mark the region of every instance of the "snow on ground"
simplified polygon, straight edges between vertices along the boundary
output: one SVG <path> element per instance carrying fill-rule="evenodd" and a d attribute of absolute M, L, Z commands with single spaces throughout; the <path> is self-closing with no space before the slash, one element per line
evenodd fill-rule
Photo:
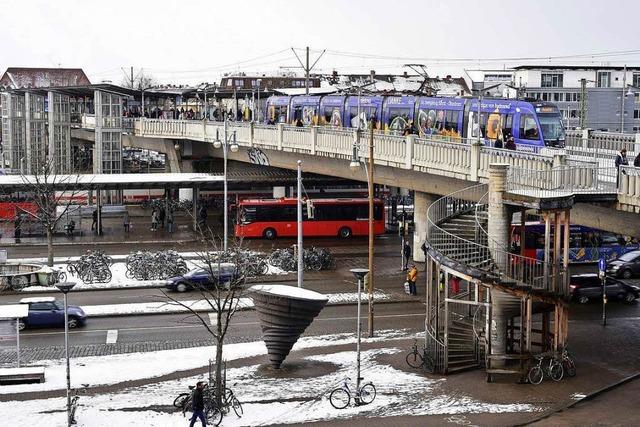
<path fill-rule="evenodd" d="M 278 378 L 265 375 L 259 364 L 227 369 L 227 380 L 232 386 L 236 395 L 243 403 L 244 415 L 240 419 L 232 412 L 223 419 L 222 426 L 254 426 L 278 424 L 303 423 L 360 417 L 381 417 L 483 413 L 528 412 L 543 410 L 532 405 L 516 403 L 498 404 L 479 401 L 461 392 L 447 393 L 440 388 L 446 383 L 446 379 L 432 379 L 397 369 L 381 361 L 380 357 L 404 351 L 394 347 L 362 351 L 362 373 L 365 381 L 372 381 L 378 391 L 375 400 L 369 405 L 356 407 L 352 404 L 341 411 L 332 407 L 328 397 L 331 390 L 340 385 L 344 377 L 356 378 L 354 369 L 356 353 L 352 351 L 306 357 L 308 364 L 319 363 L 333 365 L 329 373 L 305 378 L 282 375 Z M 77 418 L 79 427 L 137 426 L 141 424 L 157 427 L 186 425 L 187 421 L 180 412 L 170 406 L 176 395 L 204 377 L 198 376 L 130 388 L 107 394 L 81 397 Z M 64 397 L 32 401 L 0 403 L 0 412 L 6 425 L 25 425 L 35 418 L 46 426 L 64 426 Z M 355 387 L 352 380 L 348 386 Z"/>
<path fill-rule="evenodd" d="M 118 304 L 96 305 L 83 305 L 82 307 L 88 317 L 99 317 L 119 315 L 152 314 L 165 314 L 189 312 L 187 308 L 168 301 Z M 324 295 L 329 298 L 328 304 L 333 305 L 353 303 L 357 301 L 357 293 L 337 293 Z M 183 300 L 181 302 L 196 311 L 214 311 L 210 305 L 206 300 Z M 243 309 L 253 308 L 253 304 L 252 298 L 239 298 L 238 308 Z M 390 299 L 390 296 L 382 292 L 375 291 L 374 294 L 374 301 L 381 301 Z M 368 297 L 366 294 L 361 294 L 361 301 L 366 302 Z M 285 286 L 294 290 L 298 290 L 298 288 L 293 286 Z"/>
<path fill-rule="evenodd" d="M 72 388 L 86 383 L 92 386 L 116 384 L 121 382 L 162 376 L 180 370 L 187 370 L 207 366 L 209 360 L 215 353 L 215 345 L 205 347 L 169 350 L 101 356 L 71 358 Z M 46 382 L 39 384 L 0 386 L 0 394 L 44 391 L 64 389 L 66 385 L 65 374 L 65 359 L 35 361 L 32 366 L 45 366 Z M 355 334 L 333 334 L 313 337 L 301 337 L 293 347 L 293 351 L 302 349 L 355 343 Z M 230 344 L 224 345 L 224 356 L 226 360 L 231 360 L 265 354 L 268 352 L 262 340 L 248 343 Z M 374 339 L 365 338 L 362 342 L 375 342 L 392 339 L 406 339 L 411 336 L 404 330 L 381 330 Z"/>

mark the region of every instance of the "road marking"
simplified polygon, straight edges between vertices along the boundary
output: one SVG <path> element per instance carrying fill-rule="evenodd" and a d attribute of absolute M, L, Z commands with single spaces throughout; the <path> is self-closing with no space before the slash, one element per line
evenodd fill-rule
<path fill-rule="evenodd" d="M 118 334 L 118 330 L 108 330 L 107 333 L 106 340 L 106 344 L 114 344 L 117 342 Z"/>
<path fill-rule="evenodd" d="M 163 326 L 137 327 L 125 328 L 121 328 L 118 330 L 127 331 L 163 330 L 180 329 L 185 329 L 202 328 L 201 324 L 190 325 Z M 415 313 L 411 314 L 403 314 L 381 315 L 374 316 L 378 319 L 410 317 L 424 317 L 425 313 Z M 21 337 L 49 335 L 60 335 L 65 333 L 62 331 L 56 331 L 53 332 L 20 333 Z M 98 329 L 94 330 L 77 330 L 68 332 L 71 334 L 79 334 L 102 333 L 112 331 L 105 329 Z M 315 318 L 318 321 L 331 321 L 354 320 L 358 317 L 352 316 L 350 317 Z M 236 326 L 259 325 L 259 321 L 255 321 L 251 322 L 232 322 L 231 326 Z M 362 318 L 366 318 L 363 312 Z M 117 333 L 119 331 L 113 330 Z"/>

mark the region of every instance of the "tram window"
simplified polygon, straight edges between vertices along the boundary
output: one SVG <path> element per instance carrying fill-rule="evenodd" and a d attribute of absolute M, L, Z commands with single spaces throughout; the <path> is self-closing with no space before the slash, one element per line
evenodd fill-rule
<path fill-rule="evenodd" d="M 530 140 L 539 140 L 539 133 L 538 128 L 533 115 L 525 114 L 520 117 L 520 138 Z"/>
<path fill-rule="evenodd" d="M 445 120 L 445 129 L 451 131 L 458 133 L 458 122 L 459 112 L 457 111 L 446 111 Z"/>
<path fill-rule="evenodd" d="M 502 133 L 505 138 L 509 136 L 513 135 L 513 114 L 508 114 L 507 113 L 506 118 L 503 122 L 504 123 Z"/>

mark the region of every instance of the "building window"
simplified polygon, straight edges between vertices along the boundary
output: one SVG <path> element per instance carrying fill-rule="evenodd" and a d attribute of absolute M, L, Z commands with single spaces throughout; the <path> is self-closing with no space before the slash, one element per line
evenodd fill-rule
<path fill-rule="evenodd" d="M 563 73 L 541 73 L 541 87 L 563 87 Z"/>
<path fill-rule="evenodd" d="M 236 79 L 235 82 L 235 87 L 240 87 L 240 88 L 244 87 L 244 80 L 240 79 Z"/>
<path fill-rule="evenodd" d="M 601 71 L 597 72 L 597 87 L 604 88 L 605 88 L 611 87 L 611 72 L 605 71 Z"/>
<path fill-rule="evenodd" d="M 233 84 L 233 80 L 231 79 L 227 79 L 226 81 L 226 85 L 227 87 L 231 87 Z"/>
<path fill-rule="evenodd" d="M 640 119 L 640 110 L 636 110 L 638 109 L 634 110 L 634 119 Z"/>
<path fill-rule="evenodd" d="M 640 73 L 634 73 L 633 76 L 633 81 L 632 85 L 636 87 L 640 87 Z"/>

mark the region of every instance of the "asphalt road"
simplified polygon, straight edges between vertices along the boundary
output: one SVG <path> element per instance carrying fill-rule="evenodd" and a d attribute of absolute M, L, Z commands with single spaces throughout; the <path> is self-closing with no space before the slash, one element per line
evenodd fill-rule
<path fill-rule="evenodd" d="M 98 344 L 106 344 L 109 331 L 117 331 L 116 343 L 126 343 L 164 341 L 197 341 L 211 338 L 197 319 L 189 318 L 185 315 L 140 315 L 89 319 L 86 327 L 70 331 L 70 344 L 74 346 Z M 375 329 L 409 329 L 418 333 L 423 328 L 425 310 L 423 304 L 419 302 L 377 304 L 375 308 Z M 356 305 L 351 305 L 325 307 L 307 330 L 304 335 L 320 335 L 338 333 L 354 333 L 356 328 Z M 260 339 L 261 333 L 256 311 L 239 311 L 234 317 L 228 333 L 228 342 L 252 341 Z M 63 329 L 31 329 L 21 333 L 21 344 L 22 348 L 37 347 L 58 346 L 63 344 L 64 334 Z M 363 310 L 363 324 L 366 328 L 366 310 Z M 208 319 L 208 314 L 203 315 Z"/>

